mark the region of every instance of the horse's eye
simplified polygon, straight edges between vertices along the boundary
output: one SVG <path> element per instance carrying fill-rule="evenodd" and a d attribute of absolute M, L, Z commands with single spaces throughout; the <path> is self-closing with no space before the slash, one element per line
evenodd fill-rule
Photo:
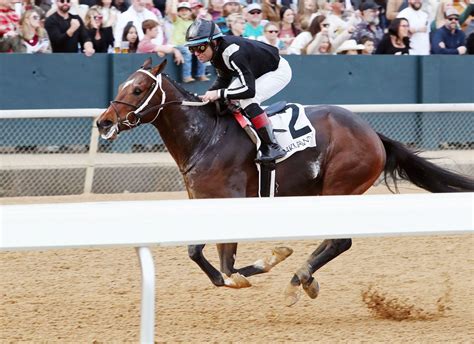
<path fill-rule="evenodd" d="M 133 92 L 136 96 L 137 95 L 141 94 L 142 91 L 138 88 L 135 88 Z"/>

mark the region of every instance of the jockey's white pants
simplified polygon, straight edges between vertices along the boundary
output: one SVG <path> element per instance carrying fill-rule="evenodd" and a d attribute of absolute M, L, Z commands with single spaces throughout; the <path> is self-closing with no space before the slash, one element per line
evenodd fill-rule
<path fill-rule="evenodd" d="M 277 69 L 263 75 L 256 79 L 255 86 L 256 93 L 254 98 L 243 99 L 239 100 L 241 107 L 245 109 L 248 105 L 255 103 L 259 105 L 279 92 L 289 83 L 292 77 L 292 71 L 288 62 L 282 57 L 280 57 L 280 61 Z M 228 88 L 236 88 L 243 85 L 237 77 Z"/>

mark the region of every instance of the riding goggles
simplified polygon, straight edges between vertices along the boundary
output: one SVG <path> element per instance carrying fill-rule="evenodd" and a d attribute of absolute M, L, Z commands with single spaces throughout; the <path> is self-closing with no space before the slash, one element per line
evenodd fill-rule
<path fill-rule="evenodd" d="M 189 46 L 188 48 L 193 55 L 195 52 L 202 53 L 206 50 L 209 44 L 206 41 L 206 43 L 193 46 Z"/>

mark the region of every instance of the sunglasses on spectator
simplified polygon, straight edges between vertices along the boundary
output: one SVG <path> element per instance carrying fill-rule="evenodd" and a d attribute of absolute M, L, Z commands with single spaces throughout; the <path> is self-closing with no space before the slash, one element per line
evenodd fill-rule
<path fill-rule="evenodd" d="M 265 32 L 272 33 L 279 33 L 279 31 L 277 30 L 268 30 Z"/>
<path fill-rule="evenodd" d="M 262 13 L 263 12 L 257 10 L 255 11 L 250 11 L 249 14 L 253 15 Z"/>
<path fill-rule="evenodd" d="M 450 21 L 456 21 L 460 20 L 456 17 L 455 17 L 446 18 Z"/>
<path fill-rule="evenodd" d="M 103 18 L 103 16 L 99 15 L 97 16 L 92 17 L 95 19 L 93 20 L 102 20 Z"/>
<path fill-rule="evenodd" d="M 37 15 L 33 15 L 32 14 L 31 19 L 38 20 L 41 18 Z"/>
<path fill-rule="evenodd" d="M 325 27 L 325 28 L 330 26 L 330 24 L 326 23 L 321 25 L 324 27 Z"/>
<path fill-rule="evenodd" d="M 194 54 L 195 52 L 202 53 L 207 49 L 208 45 L 206 42 L 205 44 L 203 44 L 195 46 L 190 46 L 188 47 L 190 52 Z"/>
<path fill-rule="evenodd" d="M 59 0 L 60 3 L 70 3 L 71 0 Z"/>

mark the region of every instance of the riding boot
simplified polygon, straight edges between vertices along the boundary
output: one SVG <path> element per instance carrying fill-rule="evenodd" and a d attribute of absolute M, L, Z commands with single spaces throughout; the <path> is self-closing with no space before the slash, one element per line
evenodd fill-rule
<path fill-rule="evenodd" d="M 265 112 L 264 112 L 259 115 L 251 120 L 254 125 L 262 143 L 261 148 L 262 155 L 255 161 L 258 163 L 265 163 L 272 162 L 285 156 L 286 155 L 286 151 L 282 149 L 280 145 L 276 141 L 271 123 L 268 118 Z"/>

